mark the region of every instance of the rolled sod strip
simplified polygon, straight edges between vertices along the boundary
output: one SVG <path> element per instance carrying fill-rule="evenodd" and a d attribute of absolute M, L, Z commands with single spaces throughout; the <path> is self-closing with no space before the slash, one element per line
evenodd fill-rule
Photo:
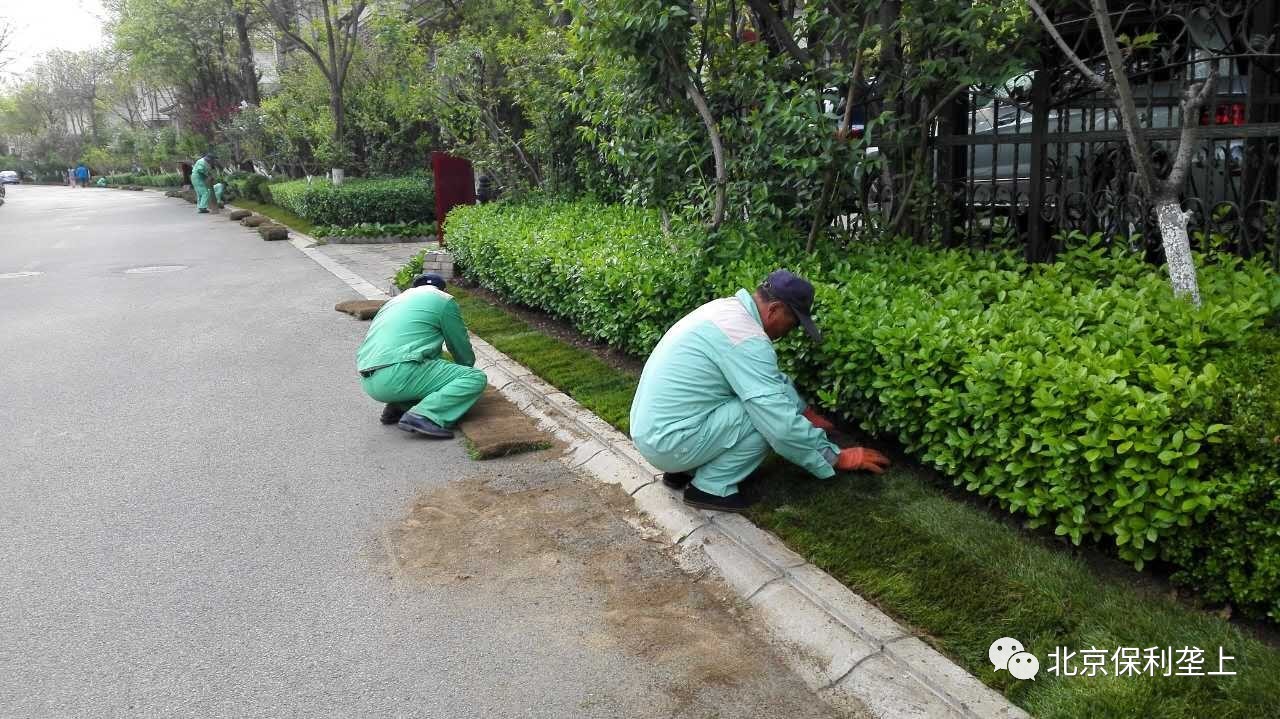
<path fill-rule="evenodd" d="M 372 319 L 379 309 L 385 304 L 386 300 L 348 300 L 336 304 L 334 309 L 339 312 L 347 313 L 359 320 L 366 321 Z"/>
<path fill-rule="evenodd" d="M 238 209 L 232 211 L 229 215 L 229 219 L 233 221 L 240 221 L 252 215 L 251 211 L 242 209 Z"/>
<path fill-rule="evenodd" d="M 268 222 L 268 220 L 265 216 L 253 214 L 241 220 L 241 224 L 247 227 L 257 227 Z"/>
<path fill-rule="evenodd" d="M 476 459 L 488 459 L 549 448 L 552 444 L 550 435 L 538 429 L 534 421 L 492 387 L 488 387 L 480 399 L 460 421 L 459 428 L 468 441 L 470 454 Z"/>
<path fill-rule="evenodd" d="M 258 231 L 263 240 L 270 241 L 288 240 L 288 228 L 282 225 L 276 224 L 264 224 L 258 227 Z"/>

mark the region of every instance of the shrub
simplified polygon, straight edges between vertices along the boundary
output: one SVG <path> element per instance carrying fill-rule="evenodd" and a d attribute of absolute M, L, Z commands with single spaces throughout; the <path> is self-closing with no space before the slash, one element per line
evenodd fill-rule
<path fill-rule="evenodd" d="M 1014 254 L 932 249 L 905 243 L 867 243 L 805 257 L 794 237 L 774 235 L 762 242 L 755 228 L 731 224 L 711 239 L 698 227 L 678 222 L 667 236 L 656 213 L 587 202 L 543 202 L 520 205 L 499 203 L 454 209 L 448 219 L 449 244 L 463 273 L 505 298 L 567 319 L 589 336 L 644 356 L 673 322 L 705 299 L 752 287 L 772 269 L 786 265 L 815 281 L 818 319 L 827 339 L 817 347 L 795 334 L 778 345 L 784 368 L 826 408 L 855 419 L 868 431 L 890 434 L 954 482 L 1074 542 L 1105 540 L 1138 567 L 1163 555 L 1184 567 L 1179 578 L 1258 610 L 1280 594 L 1280 538 L 1275 473 L 1261 472 L 1241 435 L 1274 438 L 1280 374 L 1270 367 L 1240 365 L 1260 351 L 1252 344 L 1280 305 L 1280 280 L 1261 264 L 1223 257 L 1201 257 L 1202 307 L 1174 298 L 1164 273 L 1128 253 L 1080 241 L 1054 264 L 1028 266 Z M 1240 383 L 1266 378 L 1262 388 L 1245 392 Z M 1236 533 L 1224 542 L 1218 525 Z M 1216 362 L 1231 362 L 1225 375 Z"/>
<path fill-rule="evenodd" d="M 140 185 L 148 187 L 173 188 L 182 186 L 182 176 L 178 173 L 146 174 L 136 174 L 126 173 L 105 176 L 109 186 Z"/>
<path fill-rule="evenodd" d="M 1233 601 L 1247 610 L 1256 608 L 1280 622 L 1280 392 L 1280 332 L 1266 331 L 1256 334 L 1249 342 L 1227 353 L 1221 360 L 1223 375 L 1231 380 L 1224 391 L 1217 396 L 1216 419 L 1227 426 L 1222 442 L 1209 449 L 1206 465 L 1220 470 L 1215 508 L 1206 522 L 1175 536 L 1165 548 L 1165 557 L 1179 567 L 1174 580 L 1196 587 L 1208 600 Z"/>
<path fill-rule="evenodd" d="M 449 214 L 445 233 L 456 263 L 466 268 L 467 274 L 505 298 L 565 318 L 590 337 L 638 354 L 648 352 L 677 317 L 701 301 L 704 291 L 701 276 L 703 235 L 695 224 L 678 223 L 665 235 L 658 212 L 586 202 L 545 202 L 522 205 L 499 203 L 454 208 Z"/>
<path fill-rule="evenodd" d="M 430 182 L 420 177 L 371 180 L 350 180 L 336 187 L 323 180 L 311 181 L 299 180 L 269 185 L 270 201 L 316 224 L 323 225 L 350 226 L 365 222 L 388 223 L 425 223 L 434 221 L 434 198 Z"/>

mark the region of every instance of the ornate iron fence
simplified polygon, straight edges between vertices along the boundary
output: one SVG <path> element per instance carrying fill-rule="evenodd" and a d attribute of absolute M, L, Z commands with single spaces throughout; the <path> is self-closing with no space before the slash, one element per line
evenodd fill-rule
<path fill-rule="evenodd" d="M 1064 231 L 1100 232 L 1112 241 L 1125 241 L 1157 261 L 1161 257 L 1158 229 L 1139 191 L 1117 113 L 1111 101 L 1058 64 L 1048 64 L 995 88 L 961 97 L 937 128 L 934 157 L 935 177 L 944 197 L 938 212 L 945 243 L 991 246 L 1025 244 L 1029 259 L 1049 259 L 1057 250 L 1054 238 Z M 1264 254 L 1280 268 L 1280 54 L 1280 15 L 1275 1 L 1149 2 L 1122 11 L 1120 32 L 1157 32 L 1156 50 L 1137 54 L 1130 77 L 1156 169 L 1168 169 L 1183 121 L 1180 98 L 1185 85 L 1207 78 L 1212 62 L 1219 70 L 1213 97 L 1198 119 L 1198 142 L 1184 190 L 1183 207 L 1193 212 L 1189 227 L 1196 249 L 1225 248 L 1247 256 Z M 1087 23 L 1079 18 L 1074 41 L 1088 47 Z"/>

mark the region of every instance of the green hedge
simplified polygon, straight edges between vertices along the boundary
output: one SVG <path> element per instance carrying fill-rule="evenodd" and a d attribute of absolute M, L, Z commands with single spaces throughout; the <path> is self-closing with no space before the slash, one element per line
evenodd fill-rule
<path fill-rule="evenodd" d="M 588 336 L 639 354 L 647 353 L 682 311 L 698 304 L 704 293 L 700 269 L 702 234 L 696 226 L 679 225 L 665 236 L 657 214 L 631 208 L 585 203 L 552 202 L 529 205 L 492 204 L 454 208 L 449 214 L 446 236 L 456 262 L 464 266 L 468 275 L 504 297 L 567 319 Z"/>
<path fill-rule="evenodd" d="M 1252 355 L 1248 348 L 1268 335 L 1261 326 L 1280 309 L 1280 279 L 1262 265 L 1220 256 L 1200 269 L 1204 305 L 1199 310 L 1172 296 L 1165 275 L 1127 253 L 1090 247 L 1084 237 L 1055 264 L 1027 266 L 1016 255 L 930 249 L 904 243 L 866 244 L 820 256 L 801 256 L 798 238 L 773 236 L 766 242 L 748 227 L 728 227 L 710 241 L 699 227 L 678 223 L 666 235 L 656 213 L 587 203 L 555 202 L 525 205 L 495 204 L 454 209 L 448 219 L 449 244 L 466 275 L 508 299 L 569 319 L 585 334 L 643 356 L 672 322 L 704 300 L 754 285 L 776 266 L 793 267 L 816 282 L 818 319 L 827 340 L 816 348 L 794 335 L 779 345 L 784 368 L 825 407 L 856 420 L 867 430 L 895 436 L 912 452 L 968 490 L 1074 542 L 1104 540 L 1137 566 L 1160 558 L 1180 564 L 1179 580 L 1197 585 L 1212 598 L 1232 598 L 1244 607 L 1280 618 L 1280 542 L 1273 520 L 1280 505 L 1276 466 L 1255 463 L 1238 445 L 1242 404 L 1223 400 L 1245 391 L 1262 375 L 1271 379 L 1256 398 L 1276 397 L 1280 376 L 1223 372 L 1215 363 Z M 1237 536 L 1220 540 L 1214 523 L 1225 523 Z"/>
<path fill-rule="evenodd" d="M 182 186 L 182 176 L 178 173 L 146 174 L 138 174 L 126 173 L 105 176 L 109 186 L 130 185 L 140 185 L 150 187 L 173 188 Z"/>
<path fill-rule="evenodd" d="M 434 221 L 434 197 L 430 180 L 420 177 L 394 179 L 350 180 L 335 188 L 326 180 L 298 180 L 268 185 L 270 201 L 318 225 L 351 226 L 360 223 L 425 223 Z"/>

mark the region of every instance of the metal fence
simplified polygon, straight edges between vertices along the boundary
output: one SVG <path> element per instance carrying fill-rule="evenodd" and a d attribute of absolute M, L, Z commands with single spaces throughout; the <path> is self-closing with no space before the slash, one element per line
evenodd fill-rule
<path fill-rule="evenodd" d="M 1112 241 L 1126 241 L 1155 260 L 1161 259 L 1159 233 L 1139 190 L 1117 112 L 1109 98 L 1082 83 L 1077 74 L 1059 67 L 1035 69 L 994 89 L 973 92 L 958 101 L 940 124 L 935 139 L 935 177 L 945 199 L 939 213 L 945 243 L 991 246 L 1025 243 L 1028 257 L 1047 260 L 1059 249 L 1054 242 L 1062 231 L 1100 232 Z M 1159 49 L 1135 67 L 1130 79 L 1157 171 L 1169 168 L 1182 124 L 1181 93 L 1188 84 L 1206 78 L 1213 62 L 1219 73 L 1212 99 L 1198 119 L 1198 140 L 1182 197 L 1184 208 L 1193 212 L 1189 227 L 1195 249 L 1222 248 L 1248 256 L 1263 254 L 1280 267 L 1280 55 L 1275 43 L 1280 19 L 1276 1 L 1238 2 L 1223 0 L 1217 3 L 1153 3 L 1127 15 L 1120 30 L 1135 34 L 1147 28 L 1159 34 Z"/>

